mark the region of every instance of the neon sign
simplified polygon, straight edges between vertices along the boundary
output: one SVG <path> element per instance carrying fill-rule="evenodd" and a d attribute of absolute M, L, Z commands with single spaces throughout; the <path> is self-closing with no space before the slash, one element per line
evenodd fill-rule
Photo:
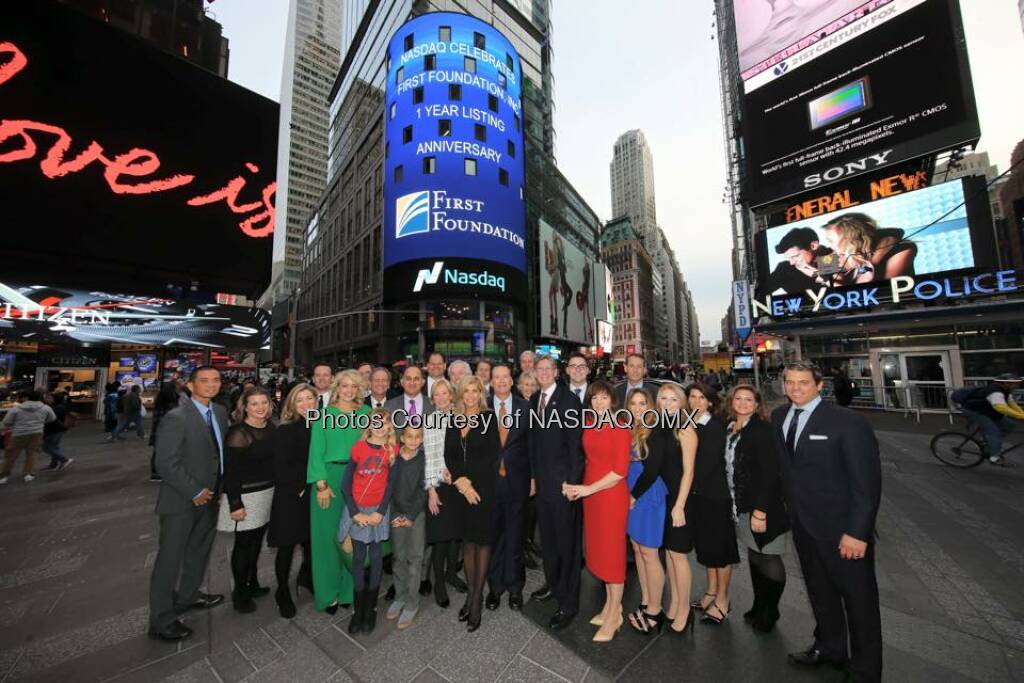
<path fill-rule="evenodd" d="M 25 119 L 0 119 L 0 145 L 21 139 L 21 147 L 0 152 L 0 164 L 36 159 L 41 139 L 56 138 L 39 163 L 43 176 L 52 180 L 83 171 L 88 166 L 98 164 L 103 167 L 103 177 L 111 192 L 118 195 L 144 195 L 165 192 L 197 184 L 195 174 L 181 173 L 154 178 L 161 166 L 160 158 L 151 150 L 136 147 L 120 154 L 110 155 L 98 141 L 93 140 L 86 147 L 69 158 L 74 138 L 64 129 L 56 125 Z M 277 184 L 273 181 L 261 189 L 259 200 L 240 202 L 239 197 L 247 182 L 245 176 L 239 175 L 218 188 L 196 194 L 185 200 L 187 206 L 200 207 L 222 202 L 231 213 L 242 217 L 237 227 L 249 238 L 262 238 L 273 234 L 275 223 L 274 197 Z M 27 56 L 13 42 L 0 42 L 0 87 L 27 67 L 29 63 Z M 246 161 L 246 170 L 254 174 L 259 172 L 259 166 Z"/>

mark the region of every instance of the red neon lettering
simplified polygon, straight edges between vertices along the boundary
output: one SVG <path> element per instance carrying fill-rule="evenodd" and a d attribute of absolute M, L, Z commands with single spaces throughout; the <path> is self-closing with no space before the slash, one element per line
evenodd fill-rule
<path fill-rule="evenodd" d="M 40 168 L 45 177 L 52 179 L 79 172 L 94 161 L 104 165 L 104 179 L 114 194 L 134 194 L 139 195 L 163 192 L 190 184 L 195 179 L 194 175 L 182 174 L 131 184 L 122 181 L 123 177 L 141 178 L 156 173 L 161 165 L 159 157 L 152 151 L 141 148 L 134 148 L 111 159 L 105 155 L 103 147 L 96 141 L 91 141 L 87 147 L 71 159 L 65 158 L 72 145 L 72 139 L 68 132 L 60 127 L 30 120 L 0 120 L 0 144 L 19 136 L 23 146 L 0 154 L 0 164 L 34 159 L 38 151 L 38 145 L 31 132 L 53 135 L 56 139 L 40 163 Z M 202 206 L 223 200 L 233 214 L 241 214 L 262 209 L 239 223 L 240 229 L 249 237 L 264 237 L 274 232 L 275 208 L 272 201 L 276 191 L 276 181 L 263 188 L 261 200 L 239 204 L 238 197 L 247 181 L 239 175 L 219 189 L 206 195 L 196 196 L 186 202 L 187 206 Z M 0 64 L 0 86 L 28 66 L 28 60 L 25 54 L 11 42 L 0 42 L 0 56 L 11 55 L 6 61 Z M 259 167 L 248 161 L 245 165 L 251 173 L 259 173 Z"/>
<path fill-rule="evenodd" d="M 7 53 L 13 55 L 6 63 L 0 66 L 0 85 L 11 78 L 23 69 L 28 63 L 27 57 L 12 43 L 3 41 L 0 45 L 0 54 Z"/>

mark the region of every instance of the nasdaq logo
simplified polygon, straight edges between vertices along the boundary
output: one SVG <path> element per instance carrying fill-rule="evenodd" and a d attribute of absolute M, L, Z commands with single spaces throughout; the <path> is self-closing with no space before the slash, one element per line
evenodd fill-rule
<path fill-rule="evenodd" d="M 396 198 L 396 218 L 395 235 L 396 239 L 411 235 L 430 232 L 430 191 L 419 191 Z"/>
<path fill-rule="evenodd" d="M 787 62 L 783 61 L 776 66 L 773 71 L 774 75 L 779 76 L 783 75 L 787 72 L 789 67 Z"/>
<path fill-rule="evenodd" d="M 432 285 L 437 283 L 440 277 L 443 266 L 443 262 L 434 262 L 432 269 L 421 269 L 418 273 L 416 281 L 413 288 L 413 292 L 420 292 L 425 285 Z"/>

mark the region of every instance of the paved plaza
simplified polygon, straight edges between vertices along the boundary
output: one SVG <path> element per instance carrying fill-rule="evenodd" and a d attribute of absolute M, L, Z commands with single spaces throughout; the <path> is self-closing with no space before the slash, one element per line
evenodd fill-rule
<path fill-rule="evenodd" d="M 521 615 L 507 609 L 485 613 L 481 630 L 470 635 L 455 617 L 461 599 L 453 593 L 453 607 L 445 611 L 427 601 L 412 628 L 400 632 L 382 617 L 373 635 L 347 635 L 348 609 L 331 616 L 313 611 L 310 594 L 302 593 L 296 619 L 280 619 L 272 595 L 260 600 L 258 612 L 240 616 L 227 604 L 186 618 L 196 635 L 180 644 L 157 643 L 146 636 L 148 579 L 156 551 L 155 484 L 148 483 L 149 449 L 135 438 L 106 445 L 97 425 L 84 424 L 69 434 L 65 449 L 76 461 L 68 471 L 41 475 L 30 485 L 13 476 L 0 495 L 0 683 L 15 681 L 285 681 L 292 683 L 311 681 L 630 681 L 671 680 L 746 681 L 833 681 L 841 678 L 833 671 L 802 672 L 786 664 L 786 653 L 809 645 L 813 620 L 794 555 L 786 557 L 789 579 L 776 632 L 756 635 L 740 618 L 752 599 L 746 564 L 737 567 L 732 617 L 720 627 L 697 623 L 695 633 L 646 638 L 624 629 L 611 644 L 592 644 L 588 617 L 597 611 L 604 590 L 591 577 L 584 580 L 582 612 L 567 632 L 553 633 L 544 626 L 553 608 L 529 602 Z M 885 476 L 877 548 L 887 681 L 1024 681 L 1024 509 L 1024 469 L 1008 470 L 986 466 L 970 471 L 953 471 L 934 460 L 927 450 L 929 428 L 898 418 L 878 420 Z M 221 534 L 215 544 L 210 572 L 210 591 L 228 594 L 230 535 Z M 261 556 L 261 583 L 273 586 L 272 550 Z M 639 601 L 634 580 L 625 593 L 627 610 Z M 540 572 L 530 572 L 528 591 L 540 585 Z M 703 572 L 696 572 L 695 592 L 703 587 Z"/>

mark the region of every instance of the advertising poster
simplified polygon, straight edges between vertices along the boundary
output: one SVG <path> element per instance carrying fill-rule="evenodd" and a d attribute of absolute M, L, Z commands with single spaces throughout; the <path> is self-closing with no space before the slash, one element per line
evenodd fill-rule
<path fill-rule="evenodd" d="M 577 248 L 556 232 L 548 223 L 540 220 L 540 261 L 541 337 L 564 339 L 584 345 L 594 345 L 596 332 L 594 311 L 598 307 L 595 298 L 598 288 L 594 283 L 595 265 Z M 604 297 L 600 303 L 600 309 L 607 305 Z"/>
<path fill-rule="evenodd" d="M 403 25 L 389 41 L 386 91 L 383 254 L 387 298 L 396 299 L 461 295 L 491 298 L 521 299 L 525 296 L 526 248 L 522 104 L 522 71 L 517 52 L 509 40 L 490 25 L 466 15 L 432 11 Z"/>
<path fill-rule="evenodd" d="M 77 341 L 170 346 L 189 346 L 213 349 L 269 349 L 270 333 L 270 315 L 262 309 L 214 304 L 192 305 L 159 298 L 107 292 L 74 290 L 43 286 L 29 286 L 0 282 L 0 332 L 4 338 L 13 340 L 24 339 L 45 342 Z M 119 358 L 119 367 L 145 372 L 155 372 L 156 356 L 149 353 L 133 357 Z"/>
<path fill-rule="evenodd" d="M 601 320 L 597 321 L 598 337 L 598 344 L 603 350 L 605 354 L 610 354 L 613 352 L 614 340 L 614 324 Z"/>
<path fill-rule="evenodd" d="M 135 292 L 165 295 L 167 284 L 190 287 L 193 280 L 203 292 L 229 292 L 256 298 L 269 283 L 275 210 L 278 121 L 279 104 L 114 27 L 57 2 L 4 3 L 0 56 L 0 184 L 4 196 L 3 280 L 37 282 L 42 263 L 54 284 L 115 290 L 130 282 Z"/>
<path fill-rule="evenodd" d="M 745 82 L 743 129 L 748 170 L 747 197 L 752 206 L 758 206 L 944 149 L 977 141 L 980 131 L 957 0 L 894 0 L 863 18 L 872 27 L 844 42 L 822 41 L 830 49 L 809 48 L 815 59 L 796 68 L 785 60 L 774 68 L 784 74 L 756 87 Z"/>

